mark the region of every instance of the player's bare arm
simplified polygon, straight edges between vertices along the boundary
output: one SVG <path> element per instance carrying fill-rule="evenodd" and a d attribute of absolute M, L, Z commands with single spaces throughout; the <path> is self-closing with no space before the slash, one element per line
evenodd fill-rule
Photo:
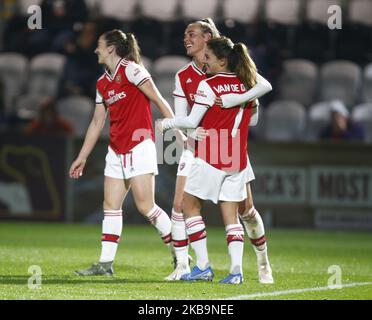
<path fill-rule="evenodd" d="M 91 122 L 88 128 L 84 141 L 83 145 L 80 151 L 78 156 L 72 164 L 70 168 L 69 173 L 70 177 L 76 179 L 82 176 L 85 165 L 87 159 L 94 147 L 99 137 L 104 125 L 106 116 L 106 112 L 105 108 L 103 104 L 96 104 L 95 111 Z"/>
<path fill-rule="evenodd" d="M 166 118 L 174 118 L 174 114 L 171 108 L 166 100 L 164 99 L 151 78 L 149 80 L 140 85 L 139 88 L 151 101 L 155 103 L 159 110 L 163 115 Z"/>

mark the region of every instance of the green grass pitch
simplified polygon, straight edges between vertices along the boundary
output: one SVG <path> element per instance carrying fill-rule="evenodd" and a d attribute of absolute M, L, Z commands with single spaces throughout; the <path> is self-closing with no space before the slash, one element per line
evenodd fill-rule
<path fill-rule="evenodd" d="M 162 279 L 172 271 L 170 252 L 162 243 L 156 231 L 150 226 L 124 225 L 122 237 L 115 264 L 115 277 L 79 277 L 74 275 L 73 271 L 78 268 L 87 267 L 99 258 L 101 226 L 95 225 L 41 224 L 37 223 L 0 223 L 0 299 L 134 299 L 138 300 L 155 299 L 223 299 L 227 298 L 264 299 L 372 299 L 372 233 L 326 232 L 307 230 L 268 230 L 269 252 L 275 280 L 273 285 L 258 284 L 255 256 L 250 244 L 246 241 L 244 259 L 244 284 L 238 286 L 218 284 L 218 280 L 228 274 L 229 260 L 223 228 L 208 228 L 208 245 L 210 258 L 216 277 L 212 283 L 202 283 L 166 282 Z M 333 265 L 340 266 L 342 273 L 342 285 L 352 284 L 341 289 L 327 289 L 328 279 L 333 275 L 328 273 L 328 268 Z M 29 275 L 28 268 L 32 265 L 39 265 L 42 271 L 42 282 L 40 289 L 29 289 L 28 284 Z M 308 289 L 294 292 L 288 290 Z"/>

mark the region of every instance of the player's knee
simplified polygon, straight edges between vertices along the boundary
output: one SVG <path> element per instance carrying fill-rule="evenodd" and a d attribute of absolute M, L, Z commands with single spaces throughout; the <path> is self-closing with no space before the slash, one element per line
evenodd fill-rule
<path fill-rule="evenodd" d="M 247 220 L 254 218 L 256 216 L 257 212 L 254 206 L 247 207 L 246 205 L 245 209 L 240 215 L 242 219 Z"/>
<path fill-rule="evenodd" d="M 149 203 L 145 201 L 141 202 L 138 202 L 136 205 L 137 208 L 139 212 L 143 215 L 147 215 L 150 211 L 156 205 L 153 203 Z"/>
<path fill-rule="evenodd" d="M 111 201 L 107 200 L 104 200 L 103 205 L 104 210 L 118 210 L 120 206 Z"/>

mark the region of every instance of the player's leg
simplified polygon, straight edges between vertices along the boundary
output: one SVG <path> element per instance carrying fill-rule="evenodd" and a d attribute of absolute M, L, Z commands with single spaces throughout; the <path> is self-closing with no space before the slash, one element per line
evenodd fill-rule
<path fill-rule="evenodd" d="M 179 163 L 177 174 L 174 199 L 173 204 L 171 217 L 172 227 L 172 240 L 175 252 L 177 262 L 179 262 L 181 267 L 189 264 L 188 245 L 188 239 L 186 231 L 185 221 L 183 213 L 183 200 L 184 190 L 187 178 L 192 168 L 195 158 L 193 152 L 187 149 L 185 149 L 182 153 Z"/>
<path fill-rule="evenodd" d="M 220 283 L 239 284 L 243 283 L 243 272 L 242 265 L 244 245 L 244 231 L 243 226 L 239 223 L 238 212 L 237 214 L 239 203 L 237 202 L 227 202 L 221 201 L 220 204 L 221 211 L 225 227 L 228 250 L 230 256 L 231 262 L 230 270 L 229 275 L 220 281 Z"/>
<path fill-rule="evenodd" d="M 137 208 L 140 213 L 149 220 L 150 223 L 156 228 L 160 235 L 163 241 L 167 245 L 171 245 L 171 222 L 169 217 L 166 212 L 156 205 L 154 197 L 155 187 L 155 179 L 154 174 L 150 174 L 146 174 L 135 176 L 130 178 L 133 197 Z"/>
<path fill-rule="evenodd" d="M 252 244 L 256 254 L 259 277 L 259 281 L 262 283 L 269 284 L 274 282 L 272 275 L 272 271 L 270 265 L 268 257 L 267 244 L 265 233 L 264 225 L 261 217 L 259 213 L 254 206 L 252 193 L 249 181 L 247 184 L 247 196 L 246 200 L 240 203 L 239 208 L 239 214 L 247 234 Z"/>
<path fill-rule="evenodd" d="M 177 175 L 176 181 L 175 192 L 173 203 L 171 218 L 171 228 L 173 248 L 175 256 L 175 262 L 176 262 L 174 271 L 164 279 L 170 281 L 176 280 L 180 280 L 181 276 L 185 274 L 190 272 L 189 262 L 188 247 L 188 237 L 186 231 L 185 219 L 183 212 L 183 202 L 184 188 L 186 181 L 187 177 L 185 176 Z"/>
<path fill-rule="evenodd" d="M 186 227 L 186 231 L 188 235 L 190 246 L 194 250 L 196 257 L 196 264 L 190 273 L 186 274 L 181 277 L 181 280 L 191 281 L 198 280 L 210 281 L 213 279 L 214 275 L 209 262 L 207 247 L 207 235 L 204 222 L 201 214 L 201 210 L 203 202 L 202 200 L 184 191 L 184 201 L 183 205 Z"/>
<path fill-rule="evenodd" d="M 130 186 L 128 182 L 124 180 L 105 176 L 104 185 L 104 201 L 103 205 L 104 213 L 104 218 L 102 224 L 101 253 L 99 262 L 94 264 L 88 269 L 76 271 L 77 274 L 89 276 L 90 275 L 113 275 L 113 262 L 115 258 L 117 249 L 121 234 L 123 221 L 122 218 L 122 204 L 129 190 Z"/>

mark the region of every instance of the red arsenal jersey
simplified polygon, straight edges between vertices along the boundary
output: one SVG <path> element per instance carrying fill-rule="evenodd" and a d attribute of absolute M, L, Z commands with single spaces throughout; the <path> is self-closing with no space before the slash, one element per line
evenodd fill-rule
<path fill-rule="evenodd" d="M 125 154 L 138 144 L 145 139 L 150 138 L 154 139 L 154 135 L 152 123 L 152 114 L 149 100 L 138 87 L 152 77 L 144 67 L 125 59 L 120 59 L 112 76 L 107 71 L 97 80 L 97 89 L 96 104 L 103 103 L 109 112 L 110 124 L 110 146 L 117 154 Z"/>
<path fill-rule="evenodd" d="M 251 101 L 245 105 L 226 109 L 214 104 L 215 98 L 225 94 L 233 93 L 240 94 L 246 92 L 245 86 L 234 73 L 219 73 L 212 77 L 202 81 L 199 86 L 195 98 L 195 104 L 204 105 L 209 108 L 201 121 L 200 126 L 208 130 L 209 136 L 203 141 L 197 144 L 195 155 L 204 160 L 216 168 L 222 170 L 229 172 L 237 172 L 246 168 L 247 164 L 247 150 L 248 130 L 251 112 Z"/>
<path fill-rule="evenodd" d="M 192 61 L 178 72 L 175 77 L 175 90 L 173 91 L 173 95 L 179 97 L 186 98 L 190 109 L 191 109 L 194 103 L 195 99 L 195 95 L 199 84 L 202 80 L 206 79 L 206 75 L 203 71 L 199 69 L 193 61 Z"/>

